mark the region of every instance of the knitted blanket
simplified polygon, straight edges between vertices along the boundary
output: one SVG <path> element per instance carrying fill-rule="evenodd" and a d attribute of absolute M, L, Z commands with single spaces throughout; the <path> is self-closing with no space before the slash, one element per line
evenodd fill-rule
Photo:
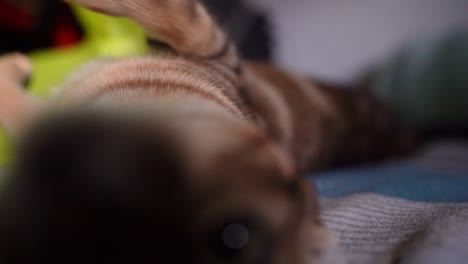
<path fill-rule="evenodd" d="M 416 156 L 404 161 L 398 161 L 378 166 L 331 172 L 313 176 L 322 197 L 322 219 L 334 232 L 339 241 L 340 249 L 349 263 L 363 264 L 394 263 L 442 263 L 447 264 L 468 263 L 468 142 L 447 141 L 434 144 L 422 150 Z"/>

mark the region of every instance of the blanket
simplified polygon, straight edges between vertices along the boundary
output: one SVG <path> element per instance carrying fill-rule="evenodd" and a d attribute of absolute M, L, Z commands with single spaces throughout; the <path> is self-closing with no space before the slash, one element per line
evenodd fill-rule
<path fill-rule="evenodd" d="M 394 263 L 437 263 L 452 264 L 468 262 L 468 142 L 447 141 L 430 145 L 409 159 L 387 163 L 382 165 L 322 173 L 311 177 L 316 184 L 321 195 L 322 219 L 333 231 L 338 239 L 340 249 L 349 263 L 363 264 Z"/>

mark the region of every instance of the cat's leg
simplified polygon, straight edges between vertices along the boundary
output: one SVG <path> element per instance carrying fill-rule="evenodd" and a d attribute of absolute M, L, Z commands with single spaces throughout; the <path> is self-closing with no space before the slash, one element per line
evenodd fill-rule
<path fill-rule="evenodd" d="M 416 133 L 413 129 L 402 124 L 399 119 L 390 108 L 367 91 L 359 90 L 340 89 L 320 86 L 320 90 L 330 101 L 333 104 L 336 111 L 335 119 L 330 122 L 324 124 L 322 129 L 324 138 L 329 138 L 333 143 L 334 149 L 331 150 L 333 154 L 332 165 L 348 165 L 361 162 L 368 162 L 386 158 L 404 155 L 414 150 L 419 144 Z M 322 147 L 327 148 L 326 144 Z M 331 123 L 335 125 L 328 125 Z"/>
<path fill-rule="evenodd" d="M 15 136 L 27 122 L 31 116 L 35 113 L 40 104 L 40 100 L 26 93 L 22 86 L 32 71 L 32 65 L 28 58 L 20 54 L 10 54 L 0 57 L 0 122 L 10 135 Z"/>
<path fill-rule="evenodd" d="M 162 43 L 166 44 L 178 54 L 182 56 L 200 58 L 219 62 L 237 72 L 240 72 L 240 60 L 234 45 L 201 3 L 196 0 L 66 0 L 69 2 L 75 2 L 83 6 L 96 11 L 110 15 L 127 17 L 133 20 L 143 27 L 148 37 L 149 43 Z"/>

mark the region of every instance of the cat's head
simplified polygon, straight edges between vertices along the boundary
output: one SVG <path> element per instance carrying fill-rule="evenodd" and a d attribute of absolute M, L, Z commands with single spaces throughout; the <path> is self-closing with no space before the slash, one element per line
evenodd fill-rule
<path fill-rule="evenodd" d="M 18 148 L 17 160 L 11 172 L 3 178 L 0 189 L 0 261 L 5 264 L 38 263 L 195 263 L 262 263 L 287 264 L 322 263 L 332 242 L 330 235 L 319 221 L 316 195 L 310 184 L 296 173 L 294 165 L 287 155 L 260 130 L 216 111 L 202 110 L 198 112 L 171 111 L 166 109 L 150 114 L 119 114 L 102 111 L 78 111 L 49 117 L 33 125 Z"/>

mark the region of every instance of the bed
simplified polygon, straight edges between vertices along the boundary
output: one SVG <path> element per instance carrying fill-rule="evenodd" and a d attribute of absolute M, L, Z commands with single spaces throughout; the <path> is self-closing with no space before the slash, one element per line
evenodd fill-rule
<path fill-rule="evenodd" d="M 340 249 L 350 263 L 362 264 L 367 263 L 425 263 L 468 263 L 468 140 L 443 140 L 428 145 L 407 158 L 371 166 L 327 172 L 309 177 L 316 183 L 321 196 L 322 219 L 333 231 L 338 239 Z"/>

